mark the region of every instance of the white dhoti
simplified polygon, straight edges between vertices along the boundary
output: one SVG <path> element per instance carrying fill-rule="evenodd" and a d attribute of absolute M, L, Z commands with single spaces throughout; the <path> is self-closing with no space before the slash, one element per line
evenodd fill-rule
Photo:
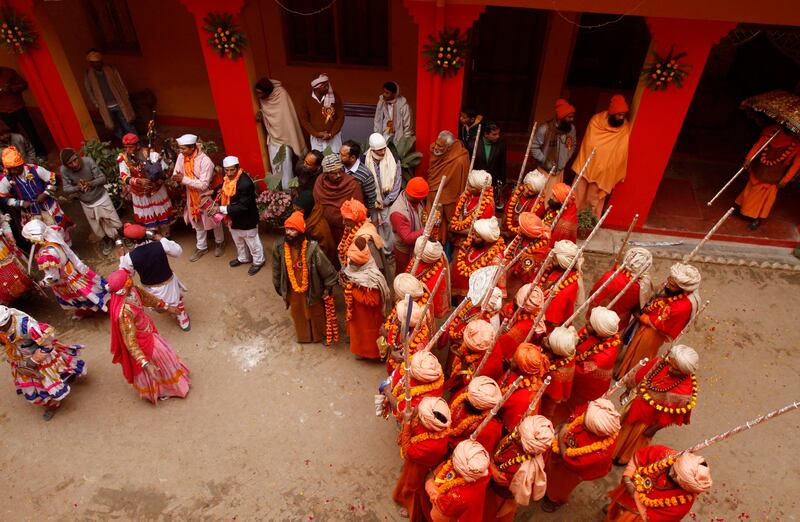
<path fill-rule="evenodd" d="M 162 300 L 170 306 L 178 307 L 179 313 L 176 317 L 177 322 L 182 329 L 188 329 L 190 322 L 189 317 L 185 310 L 183 299 L 184 293 L 188 290 L 185 286 L 175 274 L 166 282 L 160 285 L 150 286 L 145 287 L 151 293 Z"/>
<path fill-rule="evenodd" d="M 118 235 L 118 231 L 122 228 L 122 224 L 117 212 L 108 194 L 107 193 L 97 201 L 91 204 L 80 202 L 93 234 L 100 238 L 107 237 L 112 239 L 116 239 Z"/>
<path fill-rule="evenodd" d="M 265 263 L 265 258 L 262 243 L 258 234 L 258 229 L 241 230 L 230 228 L 230 232 L 237 250 L 237 258 L 240 263 L 248 263 L 252 261 L 253 265 L 260 266 Z"/>
<path fill-rule="evenodd" d="M 271 169 L 273 175 L 279 175 L 281 178 L 281 184 L 284 191 L 289 191 L 290 188 L 289 183 L 294 176 L 293 169 L 293 150 L 289 145 L 268 143 L 268 150 Z M 284 155 L 283 159 L 278 162 L 274 161 L 276 156 L 280 153 L 282 146 Z"/>
<path fill-rule="evenodd" d="M 338 154 L 342 145 L 341 131 L 328 140 L 324 140 L 310 135 L 310 142 L 312 150 L 317 150 L 324 153 L 325 149 L 328 147 L 330 147 L 332 153 Z"/>

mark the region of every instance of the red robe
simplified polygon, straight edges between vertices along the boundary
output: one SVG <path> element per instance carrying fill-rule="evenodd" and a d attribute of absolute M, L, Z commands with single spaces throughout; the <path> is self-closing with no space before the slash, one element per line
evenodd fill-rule
<path fill-rule="evenodd" d="M 531 281 L 538 271 L 550 251 L 550 245 L 548 240 L 544 239 L 532 239 L 518 234 L 512 241 L 507 248 L 508 252 L 504 258 L 509 262 L 515 258 L 520 252 L 524 252 L 515 265 L 510 268 L 507 273 L 508 296 L 515 296 L 519 288 Z"/>
<path fill-rule="evenodd" d="M 454 487 L 442 495 L 439 495 L 433 503 L 436 509 L 443 515 L 451 520 L 459 522 L 481 522 L 483 513 L 486 490 L 490 478 L 488 475 L 477 481 Z"/>
<path fill-rule="evenodd" d="M 404 456 L 403 468 L 393 493 L 393 500 L 408 509 L 410 522 L 420 522 L 428 519 L 431 507 L 430 502 L 424 487 L 426 478 L 429 472 L 444 460 L 449 450 L 448 436 L 441 433 L 430 432 L 417 422 L 412 420 L 411 425 L 404 425 L 400 437 L 401 452 Z M 416 441 L 413 437 L 419 437 Z"/>
<path fill-rule="evenodd" d="M 467 439 L 482 421 L 489 412 L 488 410 L 484 411 L 479 411 L 470 405 L 465 398 L 460 404 L 455 406 L 455 401 L 461 394 L 453 395 L 454 399 L 450 401 L 451 413 L 450 445 L 453 449 L 459 443 Z M 491 454 L 502 435 L 502 424 L 495 416 L 481 432 L 476 439 Z"/>
<path fill-rule="evenodd" d="M 477 206 L 480 199 L 480 194 L 472 194 L 466 191 L 460 195 L 455 208 L 452 220 L 448 227 L 451 241 L 455 250 L 459 247 L 465 238 L 470 226 Z M 495 215 L 493 191 L 489 187 L 485 192 L 483 197 L 484 207 L 483 211 L 477 216 L 477 219 L 488 219 Z"/>
<path fill-rule="evenodd" d="M 431 383 L 422 382 L 417 380 L 412 377 L 409 381 L 412 399 L 411 402 L 412 411 L 419 403 L 423 398 L 428 396 L 441 397 L 443 393 L 443 378 Z M 402 421 L 406 406 L 405 395 L 404 371 L 401 365 L 401 369 L 391 375 L 391 385 L 392 393 L 397 401 L 397 408 L 393 413 L 398 421 Z"/>
<path fill-rule="evenodd" d="M 496 243 L 485 243 L 480 247 L 472 247 L 469 241 L 463 241 L 451 263 L 451 292 L 453 296 L 463 297 L 467 295 L 469 288 L 469 278 L 476 269 L 489 266 L 499 266 L 503 259 L 504 242 L 501 237 Z M 504 289 L 506 284 L 502 275 L 497 287 Z"/>
<path fill-rule="evenodd" d="M 560 240 L 568 240 L 573 242 L 577 242 L 577 226 L 578 222 L 577 209 L 574 198 L 571 198 L 571 201 L 560 217 L 556 225 L 551 234 L 551 245 Z M 551 209 L 547 211 L 543 220 L 544 224 L 552 226 L 552 222 L 555 218 L 557 211 Z"/>
<path fill-rule="evenodd" d="M 576 356 L 575 371 L 569 404 L 570 410 L 574 410 L 579 406 L 602 396 L 610 386 L 612 378 L 612 373 L 618 352 L 620 343 L 619 333 L 607 338 L 602 338 L 594 334 L 588 334 L 585 328 L 580 331 L 580 341 L 576 348 Z M 600 352 L 589 356 L 585 358 L 581 355 L 601 344 L 607 345 Z M 589 369 L 592 364 L 597 368 Z"/>
<path fill-rule="evenodd" d="M 633 311 L 638 309 L 640 304 L 640 285 L 638 281 L 632 284 L 614 306 L 612 310 L 616 312 L 620 318 L 619 329 L 620 332 L 624 331 L 629 323 Z M 592 309 L 597 306 L 605 306 L 620 293 L 633 276 L 629 270 L 623 269 L 603 290 L 592 302 L 586 313 L 586 317 L 587 323 Z M 589 295 L 593 295 L 598 288 L 607 281 L 618 267 L 615 267 L 602 275 L 597 281 L 593 287 Z"/>
<path fill-rule="evenodd" d="M 644 423 L 648 426 L 657 426 L 664 428 L 673 425 L 690 424 L 691 411 L 684 413 L 671 413 L 664 411 L 659 411 L 642 398 L 641 393 L 637 394 L 623 420 L 624 424 Z M 651 380 L 651 387 L 658 389 L 664 389 L 671 388 L 668 393 L 673 396 L 680 396 L 686 399 L 681 402 L 669 402 L 664 398 L 665 394 L 652 391 L 649 392 L 657 404 L 668 408 L 683 407 L 690 399 L 694 390 L 692 376 L 678 375 L 670 375 L 669 370 L 669 365 L 665 365 Z M 653 367 L 661 362 L 661 358 L 655 358 L 649 362 L 636 373 L 636 382 L 640 383 Z"/>
<path fill-rule="evenodd" d="M 432 292 L 441 273 L 449 271 L 446 258 L 443 256 L 439 262 L 431 264 L 420 261 L 416 271 L 413 275 L 419 279 L 425 286 L 428 293 Z M 444 317 L 450 309 L 449 283 L 450 273 L 445 273 L 437 291 L 432 304 L 434 316 L 438 318 Z M 410 273 L 415 258 L 412 256 L 405 271 Z"/>
<path fill-rule="evenodd" d="M 353 300 L 350 318 L 347 322 L 347 332 L 350 338 L 350 350 L 354 355 L 371 359 L 380 359 L 380 354 L 376 342 L 381 327 L 384 321 L 384 311 L 381 294 L 378 289 L 363 288 L 353 284 L 352 290 Z"/>
<path fill-rule="evenodd" d="M 515 323 L 508 331 L 499 337 L 495 350 L 499 350 L 503 354 L 503 358 L 508 361 L 511 361 L 517 348 L 525 339 L 532 327 L 535 317 L 531 317 L 528 313 L 523 311 L 518 315 Z M 538 334 L 534 333 L 530 342 L 540 346 L 541 341 L 544 334 Z"/>
<path fill-rule="evenodd" d="M 502 226 L 502 232 L 507 237 L 512 237 L 519 233 L 519 217 L 522 212 L 531 212 L 534 204 L 537 198 L 536 194 L 529 196 L 524 193 L 522 185 L 519 185 L 512 194 L 506 206 Z M 535 213 L 540 219 L 545 215 L 545 203 L 544 198 L 539 198 L 539 202 L 536 207 Z"/>
<path fill-rule="evenodd" d="M 577 301 L 579 288 L 579 281 L 580 275 L 574 269 L 562 284 L 563 288 L 560 290 L 556 290 L 556 295 L 548 306 L 545 315 L 545 320 L 552 325 L 560 325 L 574 313 L 575 305 Z M 544 295 L 546 301 L 552 288 L 564 272 L 559 269 L 554 269 L 548 274 L 544 280 L 544 288 L 546 289 Z"/>
<path fill-rule="evenodd" d="M 651 499 L 659 499 L 676 497 L 681 495 L 687 498 L 688 502 L 674 506 L 656 507 L 646 507 L 646 515 L 649 522 L 676 522 L 682 520 L 691 510 L 696 496 L 683 489 L 668 476 L 669 467 L 659 474 L 652 478 L 654 485 L 651 491 L 646 496 Z M 635 502 L 621 482 L 614 490 L 609 493 L 612 503 L 608 512 L 607 521 L 614 521 L 626 512 L 638 513 Z M 635 456 L 637 467 L 643 468 L 677 452 L 665 446 L 653 445 L 638 450 Z"/>
<path fill-rule="evenodd" d="M 543 379 L 529 375 L 523 374 L 524 380 L 514 393 L 513 393 L 504 404 L 501 413 L 502 421 L 506 432 L 512 432 L 518 425 L 527 411 L 531 401 L 543 384 Z M 521 375 L 512 371 L 506 381 L 510 385 Z M 537 415 L 541 407 L 541 401 L 530 414 Z M 503 386 L 503 392 L 507 393 L 507 386 Z"/>

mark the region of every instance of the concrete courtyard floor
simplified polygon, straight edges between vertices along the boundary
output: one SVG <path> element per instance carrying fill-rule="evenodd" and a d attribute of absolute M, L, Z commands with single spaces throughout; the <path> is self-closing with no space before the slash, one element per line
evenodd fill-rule
<path fill-rule="evenodd" d="M 184 333 L 166 316 L 155 317 L 158 328 L 193 371 L 191 395 L 153 405 L 140 400 L 110 359 L 108 318 L 99 315 L 74 324 L 51 300 L 35 295 L 18 304 L 39 320 L 54 323 L 61 341 L 84 343 L 89 376 L 77 384 L 52 422 L 43 422 L 40 411 L 15 395 L 7 369 L 0 373 L 0 520 L 9 522 L 33 520 L 295 520 L 299 521 L 400 520 L 390 495 L 400 469 L 396 424 L 374 417 L 373 396 L 384 373 L 383 365 L 354 360 L 345 344 L 334 349 L 295 343 L 292 322 L 272 287 L 269 266 L 255 277 L 247 277 L 246 268 L 230 269 L 227 264 L 235 251 L 229 242 L 224 258 L 208 255 L 196 263 L 187 263 L 194 239 L 186 231 L 177 235 L 186 252 L 172 266 L 188 286 L 187 307 L 192 319 L 192 332 Z M 800 304 L 800 273 L 704 263 L 702 295 L 712 302 L 695 330 L 684 338 L 701 353 L 699 402 L 690 425 L 658 433 L 656 442 L 682 448 L 800 397 L 797 314 Z M 691 520 L 797 520 L 800 516 L 796 435 L 800 432 L 800 412 L 792 413 L 702 452 L 710 461 L 715 487 L 696 502 Z M 516 520 L 601 520 L 606 492 L 619 481 L 619 467 L 604 479 L 580 485 L 568 506 L 549 516 L 536 505 L 520 512 Z M 116 267 L 85 244 L 77 248 L 87 262 L 105 275 Z M 589 282 L 612 263 L 609 255 L 592 255 L 585 264 Z M 672 261 L 657 260 L 655 272 L 659 281 Z"/>

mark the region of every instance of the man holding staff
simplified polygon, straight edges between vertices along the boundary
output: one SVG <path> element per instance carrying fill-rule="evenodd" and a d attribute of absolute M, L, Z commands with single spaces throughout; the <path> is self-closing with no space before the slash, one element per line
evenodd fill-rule
<path fill-rule="evenodd" d="M 543 194 L 538 195 L 544 190 L 548 177 L 537 170 L 526 173 L 523 182 L 514 191 L 511 196 L 505 209 L 502 228 L 504 236 L 511 237 L 515 234 L 519 233 L 519 219 L 523 212 L 532 212 L 540 218 L 544 217 L 545 207 L 547 202 Z"/>

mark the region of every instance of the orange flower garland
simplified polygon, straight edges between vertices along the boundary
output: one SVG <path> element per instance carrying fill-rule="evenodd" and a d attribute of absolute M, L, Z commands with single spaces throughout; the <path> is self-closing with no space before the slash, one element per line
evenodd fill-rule
<path fill-rule="evenodd" d="M 667 390 L 657 390 L 651 387 L 652 379 L 658 375 L 669 362 L 669 358 L 667 357 L 657 365 L 649 375 L 646 375 L 639 385 L 638 392 L 644 401 L 660 412 L 671 414 L 685 414 L 689 412 L 696 406 L 699 390 L 696 376 L 693 374 L 688 376 L 692 382 L 692 394 L 689 403 L 683 407 L 668 407 L 657 403 L 650 393 L 650 391 L 669 391 Z M 670 389 L 677 387 L 685 378 L 669 388 Z"/>
<path fill-rule="evenodd" d="M 338 322 L 336 315 L 335 302 L 333 294 L 329 295 L 325 295 L 323 299 L 325 311 L 326 327 L 326 345 L 330 346 L 339 341 L 340 337 Z"/>
<path fill-rule="evenodd" d="M 345 286 L 343 290 L 346 308 L 346 321 L 352 321 L 353 301 L 353 282 L 348 282 Z"/>
<path fill-rule="evenodd" d="M 490 264 L 504 249 L 505 244 L 503 238 L 499 238 L 491 247 L 474 260 L 468 260 L 467 255 L 472 243 L 472 238 L 471 236 L 462 243 L 456 256 L 456 268 L 461 275 L 469 279 L 473 272 Z"/>
<path fill-rule="evenodd" d="M 468 230 L 471 226 L 473 217 L 475 214 L 475 209 L 469 212 L 466 207 L 466 203 L 473 195 L 466 191 L 460 195 L 453 214 L 450 220 L 449 227 L 450 231 L 457 232 L 463 232 Z M 483 197 L 480 201 L 480 209 L 477 213 L 478 220 L 490 205 L 494 206 L 493 188 L 490 186 L 485 189 Z"/>
<path fill-rule="evenodd" d="M 411 397 L 416 397 L 442 388 L 444 383 L 444 376 L 439 376 L 441 377 L 434 382 L 411 387 Z M 405 401 L 405 394 L 404 383 L 401 379 L 395 386 L 392 391 L 393 396 L 395 396 L 399 404 Z"/>
<path fill-rule="evenodd" d="M 637 467 L 632 480 L 639 500 L 643 506 L 648 507 L 656 508 L 681 505 L 692 502 L 697 496 L 693 494 L 680 495 L 664 498 L 652 499 L 647 496 L 654 487 L 655 478 L 665 472 L 675 463 L 677 457 L 674 456 L 667 459 L 659 461 L 644 467 Z"/>
<path fill-rule="evenodd" d="M 573 448 L 568 447 L 565 449 L 564 456 L 569 457 L 577 457 L 589 454 L 595 452 L 604 451 L 614 445 L 619 434 L 617 433 L 604 439 L 585 446 Z M 579 426 L 583 424 L 585 415 L 580 415 L 567 426 L 567 433 L 571 433 Z M 560 450 L 558 441 L 558 437 L 554 437 L 552 445 L 552 449 L 554 453 L 559 454 Z"/>
<path fill-rule="evenodd" d="M 579 273 L 575 272 L 560 283 L 554 294 L 557 295 L 568 286 L 576 282 L 579 277 Z M 543 293 L 545 298 L 548 297 L 553 287 L 546 289 Z"/>
<path fill-rule="evenodd" d="M 575 362 L 579 363 L 584 361 L 592 356 L 602 352 L 607 349 L 613 348 L 620 345 L 621 341 L 620 342 L 619 334 L 615 334 L 604 341 L 595 345 L 591 348 L 575 356 Z"/>
<path fill-rule="evenodd" d="M 504 219 L 504 226 L 506 230 L 514 234 L 519 234 L 518 215 L 525 211 L 535 212 L 544 205 L 541 197 L 539 201 L 536 207 L 526 211 L 526 207 L 534 202 L 536 198 L 535 196 L 521 206 L 522 207 L 517 206 L 522 195 L 523 186 L 521 184 L 513 193 L 507 204 Z"/>
<path fill-rule="evenodd" d="M 337 247 L 338 257 L 339 255 L 340 264 L 343 266 L 347 264 L 347 260 L 346 253 L 352 242 L 355 237 L 356 233 L 360 227 L 360 225 L 356 225 L 345 230 L 344 234 Z"/>
<path fill-rule="evenodd" d="M 288 243 L 284 243 L 284 256 L 289 280 L 293 290 L 298 293 L 306 293 L 309 287 L 309 270 L 306 256 L 307 252 L 307 247 L 308 241 L 304 240 L 302 244 L 300 257 L 301 273 L 301 283 L 298 284 L 292 261 L 291 253 L 291 249 Z"/>
<path fill-rule="evenodd" d="M 464 485 L 467 483 L 465 479 L 461 477 L 459 477 L 453 469 L 452 457 L 446 461 L 436 472 L 434 476 L 434 482 L 440 495 L 444 494 L 456 487 Z"/>

